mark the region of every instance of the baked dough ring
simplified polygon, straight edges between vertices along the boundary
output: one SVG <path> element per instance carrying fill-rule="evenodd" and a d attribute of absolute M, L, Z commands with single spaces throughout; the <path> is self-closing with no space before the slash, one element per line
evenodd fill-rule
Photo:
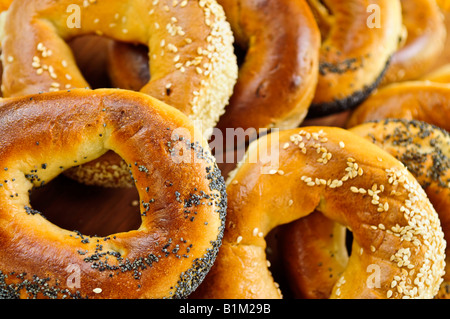
<path fill-rule="evenodd" d="M 356 109 L 351 115 L 346 124 L 347 129 L 366 122 L 391 118 L 422 121 L 450 131 L 450 121 L 448 117 L 450 113 L 450 85 L 425 81 L 408 81 L 389 85 L 380 89 Z"/>
<path fill-rule="evenodd" d="M 3 78 L 3 92 L 5 97 L 11 97 L 70 88 L 83 88 L 88 86 L 76 64 L 70 48 L 64 41 L 79 36 L 94 33 L 110 37 L 116 40 L 147 44 L 155 61 L 151 67 L 152 78 L 140 91 L 151 95 L 177 108 L 197 122 L 198 126 L 207 134 L 223 112 L 237 77 L 237 64 L 232 45 L 233 37 L 222 8 L 214 0 L 186 1 L 176 3 L 168 0 L 150 1 L 131 0 L 114 2 L 103 0 L 92 1 L 72 0 L 55 1 L 29 0 L 17 0 L 10 6 L 4 28 L 4 36 L 2 40 L 4 69 Z M 122 169 L 123 163 L 110 152 L 107 158 L 99 159 L 99 163 L 90 163 L 71 171 L 68 175 L 82 183 L 116 187 L 132 185 L 127 171 Z M 195 60 L 197 64 L 182 68 L 178 65 Z M 74 22 L 79 12 L 80 27 L 70 24 Z"/>
<path fill-rule="evenodd" d="M 11 6 L 5 24 L 2 44 L 4 52 L 3 62 L 6 62 L 3 79 L 5 97 L 16 96 L 63 89 L 89 87 L 78 69 L 68 46 L 64 41 L 79 36 L 89 34 L 98 34 L 118 40 L 148 45 L 155 62 L 151 66 L 152 79 L 140 90 L 177 108 L 194 120 L 200 121 L 204 130 L 214 127 L 219 117 L 223 113 L 236 80 L 237 72 L 236 58 L 233 52 L 233 37 L 222 8 L 213 0 L 174 2 L 169 0 L 147 1 L 130 0 L 126 1 L 111 1 L 99 0 L 95 1 L 69 0 L 56 1 L 28 0 L 16 0 Z M 189 59 L 200 63 L 181 69 L 177 63 L 186 63 Z M 70 24 L 74 18 L 79 11 L 80 27 Z M 22 46 L 27 43 L 26 49 Z"/>
<path fill-rule="evenodd" d="M 386 73 L 380 85 L 384 85 L 396 82 L 414 80 L 418 79 L 430 70 L 436 59 L 440 57 L 444 49 L 447 33 L 443 15 L 435 0 L 401 0 L 402 12 L 404 29 L 406 34 L 399 48 L 393 55 Z"/>
<path fill-rule="evenodd" d="M 237 128 L 258 130 L 272 127 L 283 128 L 292 128 L 298 126 L 305 117 L 314 94 L 318 75 L 318 64 L 320 41 L 320 33 L 310 9 L 304 0 L 264 0 L 260 1 L 250 0 L 217 0 L 223 7 L 234 34 L 238 50 L 246 53 L 239 68 L 239 76 L 225 113 L 220 118 L 217 128 L 225 135 L 227 128 Z M 142 57 L 145 53 L 141 48 L 119 43 L 113 43 L 110 52 L 110 73 L 112 81 L 118 88 L 137 88 L 147 79 L 147 75 L 141 71 L 146 62 Z M 256 136 L 251 133 L 251 139 Z M 123 67 L 126 62 L 127 68 Z"/>
<path fill-rule="evenodd" d="M 398 42 L 401 32 L 402 18 L 400 0 L 383 0 L 379 1 L 369 0 L 307 0 L 315 13 L 322 32 L 322 45 L 320 50 L 319 67 L 320 74 L 314 99 L 308 113 L 309 118 L 320 117 L 352 109 L 364 100 L 380 83 L 391 57 L 398 48 Z"/>
<path fill-rule="evenodd" d="M 273 228 L 304 217 L 317 210 L 330 219 L 344 225 L 353 232 L 354 239 L 349 263 L 332 291 L 332 298 L 399 298 L 404 297 L 431 298 L 436 294 L 442 281 L 445 263 L 445 241 L 438 216 L 425 193 L 416 180 L 398 160 L 372 143 L 344 129 L 327 127 L 310 127 L 301 129 L 282 131 L 273 139 L 268 135 L 251 144 L 246 157 L 233 174 L 227 185 L 228 204 L 227 219 L 223 242 L 217 260 L 193 296 L 207 298 L 281 298 L 280 293 L 267 267 L 265 252 L 266 245 L 264 237 Z M 373 288 L 367 284 L 373 271 L 366 271 L 369 266 L 374 267 L 381 274 L 377 285 Z M 396 295 L 391 287 L 398 276 L 406 280 L 402 293 Z M 377 198 L 353 192 L 353 188 L 380 191 Z M 383 211 L 379 211 L 379 204 L 383 206 Z"/>
<path fill-rule="evenodd" d="M 364 123 L 349 130 L 354 133 L 370 141 L 391 154 L 404 164 L 417 180 L 425 191 L 439 216 L 446 239 L 450 233 L 450 136 L 448 132 L 424 122 L 393 119 L 387 119 L 374 122 Z M 345 228 L 318 212 L 285 226 L 279 232 L 279 246 L 285 276 L 289 278 L 290 286 L 296 298 L 304 298 L 319 299 L 328 298 L 340 275 L 345 269 L 348 258 L 346 247 Z M 450 265 L 447 258 L 446 263 L 446 274 L 440 292 L 444 292 L 450 275 L 448 269 Z M 445 253 L 448 259 L 450 251 L 448 245 Z"/>
<path fill-rule="evenodd" d="M 444 229 L 448 229 L 450 235 L 450 136 L 449 132 L 430 124 L 415 120 L 393 119 L 386 119 L 373 122 L 364 123 L 348 129 L 352 132 L 371 141 L 378 146 L 382 148 L 402 162 L 414 176 L 424 189 L 438 214 L 443 225 Z"/>
<path fill-rule="evenodd" d="M 284 129 L 297 127 L 305 118 L 314 95 L 317 83 L 318 74 L 320 39 L 320 32 L 310 9 L 305 0 L 280 0 L 276 1 L 266 0 L 262 1 L 248 0 L 220 0 L 219 3 L 223 6 L 230 23 L 239 47 L 246 52 L 242 63 L 239 69 L 239 76 L 225 113 L 220 119 L 217 126 L 223 133 L 228 128 L 253 128 L 257 130 L 274 127 Z"/>
<path fill-rule="evenodd" d="M 4 99 L 0 103 L 1 166 L 0 207 L 0 296 L 6 298 L 163 298 L 180 298 L 192 292 L 202 280 L 214 260 L 221 242 L 226 208 L 225 183 L 208 149 L 208 144 L 186 116 L 177 110 L 147 95 L 135 92 L 109 89 L 95 90 L 75 89 L 69 92 L 64 91 Z M 51 223 L 29 205 L 29 191 L 51 180 L 64 170 L 78 163 L 86 162 L 105 153 L 109 148 L 124 158 L 128 165 L 140 197 L 141 226 L 136 230 L 112 234 L 105 237 L 85 236 L 75 231 L 64 230 Z M 183 151 L 183 161 L 178 158 L 176 150 Z"/>

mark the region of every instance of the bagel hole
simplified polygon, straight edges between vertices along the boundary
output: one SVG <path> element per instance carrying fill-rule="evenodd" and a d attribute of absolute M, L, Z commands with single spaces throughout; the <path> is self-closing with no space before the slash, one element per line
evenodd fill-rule
<path fill-rule="evenodd" d="M 236 55 L 238 68 L 241 68 L 242 64 L 244 63 L 247 52 L 247 49 L 243 48 L 242 46 L 238 45 L 235 42 L 234 47 L 234 54 Z"/>
<path fill-rule="evenodd" d="M 30 196 L 30 203 L 32 208 L 40 212 L 47 220 L 61 228 L 71 231 L 77 231 L 86 236 L 99 236 L 103 237 L 120 232 L 126 232 L 138 229 L 141 224 L 141 219 L 139 207 L 139 197 L 136 187 L 126 188 L 108 188 L 84 185 L 63 175 L 60 175 L 43 186 L 32 190 Z"/>
<path fill-rule="evenodd" d="M 87 81 L 92 89 L 103 88 L 111 88 L 111 85 L 107 71 L 106 65 L 107 61 L 107 47 L 111 40 L 105 37 L 94 35 L 82 35 L 69 40 L 67 43 L 71 49 L 78 67 L 85 80 Z"/>
<path fill-rule="evenodd" d="M 130 49 L 133 54 L 131 58 L 137 62 L 132 66 L 134 67 L 131 71 L 136 73 L 137 77 L 136 78 L 140 80 L 135 83 L 130 83 L 131 89 L 138 91 L 142 89 L 143 83 L 148 83 L 151 77 L 150 73 L 150 69 L 149 50 L 148 46 L 140 44 L 127 44 L 128 48 Z M 166 87 L 166 95 L 171 95 L 171 89 Z M 122 62 L 125 64 L 125 61 Z"/>
<path fill-rule="evenodd" d="M 279 232 L 283 230 L 283 226 L 278 226 L 273 229 L 266 235 L 265 239 L 267 244 L 266 249 L 266 256 L 269 263 L 269 269 L 271 272 L 275 282 L 278 284 L 281 291 L 283 295 L 283 299 L 295 299 L 290 286 L 289 280 L 283 268 L 282 260 L 278 247 L 278 238 Z"/>
<path fill-rule="evenodd" d="M 286 231 L 283 224 L 279 226 L 274 228 L 267 234 L 265 238 L 267 246 L 266 247 L 266 257 L 269 262 L 269 269 L 271 272 L 275 282 L 278 284 L 281 291 L 284 299 L 294 299 L 296 298 L 291 286 L 291 282 L 285 269 L 282 260 L 284 259 L 280 256 L 279 245 L 279 236 L 280 232 Z M 348 255 L 350 256 L 352 248 L 353 239 L 353 235 L 351 231 L 347 229 L 345 235 L 345 244 Z"/>

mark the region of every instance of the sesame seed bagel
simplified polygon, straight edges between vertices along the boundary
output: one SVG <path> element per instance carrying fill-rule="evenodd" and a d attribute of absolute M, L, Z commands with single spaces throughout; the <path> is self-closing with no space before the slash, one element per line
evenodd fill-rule
<path fill-rule="evenodd" d="M 201 121 L 204 130 L 214 127 L 228 100 L 237 77 L 237 65 L 233 50 L 233 37 L 222 8 L 214 0 L 180 1 L 176 3 L 167 0 L 147 1 L 112 1 L 98 0 L 94 1 L 72 0 L 55 1 L 17 0 L 11 6 L 5 24 L 3 42 L 4 60 L 13 60 L 5 65 L 4 76 L 4 96 L 9 97 L 70 88 L 84 88 L 89 86 L 78 69 L 69 48 L 63 41 L 79 36 L 93 33 L 106 36 L 119 41 L 144 44 L 150 48 L 151 56 L 155 60 L 150 69 L 152 79 L 140 90 L 179 109 L 193 119 Z M 79 10 L 80 27 L 68 25 L 75 17 L 70 14 Z M 177 63 L 191 61 L 191 66 L 183 68 L 177 67 Z M 28 43 L 27 50 L 17 43 Z"/>
<path fill-rule="evenodd" d="M 319 77 L 316 92 L 308 114 L 309 118 L 321 117 L 355 108 L 360 103 L 377 87 L 383 77 L 392 56 L 398 48 L 398 40 L 401 34 L 402 20 L 400 0 L 348 0 L 344 1 L 326 0 L 307 0 L 314 12 L 322 33 L 322 42 L 319 61 Z"/>
<path fill-rule="evenodd" d="M 400 161 L 369 141 L 345 129 L 328 127 L 306 127 L 301 129 L 282 131 L 274 138 L 268 135 L 251 144 L 246 157 L 227 182 L 228 208 L 226 225 L 223 242 L 216 262 L 194 295 L 209 298 L 278 298 L 282 296 L 269 271 L 265 253 L 266 243 L 264 238 L 273 228 L 306 217 L 315 211 L 353 231 L 354 241 L 348 263 L 331 292 L 331 298 L 400 298 L 404 297 L 431 298 L 436 294 L 442 281 L 445 264 L 445 242 L 439 218 L 421 186 Z M 395 294 L 391 287 L 398 277 L 405 278 L 405 284 L 401 293 Z M 380 275 L 378 285 L 368 285 L 372 277 L 368 267 L 374 267 Z M 353 192 L 354 189 L 364 189 L 367 193 Z M 368 195 L 369 190 L 377 194 L 378 198 Z"/>
<path fill-rule="evenodd" d="M 366 122 L 391 118 L 422 121 L 436 126 L 450 132 L 450 121 L 448 117 L 450 113 L 450 86 L 446 84 L 427 81 L 406 81 L 408 82 L 395 83 L 379 89 L 369 98 L 357 108 L 353 112 L 346 123 L 346 127 L 350 128 Z"/>
<path fill-rule="evenodd" d="M 424 122 L 393 119 L 379 121 L 361 124 L 351 129 L 352 132 L 368 140 L 382 148 L 403 163 L 423 188 L 439 216 L 444 234 L 447 241 L 450 234 L 450 136 L 448 132 Z M 333 286 L 337 283 L 339 276 L 345 269 L 348 258 L 345 236 L 345 228 L 329 219 L 318 211 L 307 217 L 284 226 L 279 233 L 279 243 L 280 254 L 286 275 L 290 280 L 290 287 L 297 298 L 321 299 L 330 297 Z M 448 286 L 449 262 L 446 258 L 446 273 L 440 290 L 445 292 L 445 287 Z M 404 281 L 397 280 L 398 286 L 393 286 L 393 295 L 405 288 Z M 447 259 L 450 252 L 448 246 L 446 252 Z M 363 194 L 372 195 L 363 189 Z M 361 192 L 361 189 L 354 189 L 355 192 Z M 385 226 L 377 225 L 374 229 Z M 385 208 L 380 206 L 380 211 Z M 375 196 L 382 194 L 378 192 Z"/>
<path fill-rule="evenodd" d="M 385 75 L 380 85 L 385 85 L 391 83 L 418 79 L 431 69 L 436 60 L 440 57 L 444 49 L 447 33 L 443 15 L 435 0 L 401 0 L 404 31 L 403 32 L 402 42 L 397 50 L 393 55 Z"/>
<path fill-rule="evenodd" d="M 0 100 L 0 160 L 1 164 L 0 209 L 0 298 L 180 298 L 189 295 L 200 283 L 214 261 L 221 242 L 226 206 L 225 183 L 201 133 L 183 113 L 143 93 L 109 89 L 74 89 L 69 92 L 61 91 Z M 29 194 L 34 188 L 49 182 L 59 174 L 72 166 L 97 158 L 109 150 L 113 151 L 124 159 L 132 176 L 140 198 L 141 226 L 135 230 L 112 234 L 106 237 L 86 236 L 76 231 L 65 230 L 51 223 L 30 205 Z M 177 152 L 183 153 L 182 159 Z"/>
<path fill-rule="evenodd" d="M 233 36 L 221 6 L 214 0 L 180 1 L 163 0 L 149 1 L 140 0 L 114 1 L 98 0 L 94 1 L 72 0 L 55 1 L 31 0 L 17 0 L 11 5 L 4 23 L 2 42 L 4 70 L 3 75 L 3 96 L 12 97 L 71 88 L 84 88 L 89 86 L 78 67 L 70 48 L 64 41 L 83 35 L 94 34 L 102 35 L 118 41 L 143 44 L 149 47 L 152 60 L 150 69 L 151 79 L 139 90 L 181 110 L 193 120 L 208 135 L 224 111 L 237 77 L 237 62 L 233 50 Z M 71 175 L 83 177 L 80 182 L 106 186 L 131 186 L 126 172 L 110 168 L 97 170 L 94 165 L 86 164 Z M 119 184 L 109 176 L 121 175 Z M 115 167 L 121 167 L 120 161 L 116 158 Z M 190 61 L 190 67 L 185 66 Z M 26 49 L 22 46 L 27 43 Z"/>
<path fill-rule="evenodd" d="M 251 0 L 217 0 L 223 7 L 235 38 L 240 62 L 237 82 L 224 114 L 220 117 L 217 127 L 225 134 L 227 128 L 262 129 L 271 127 L 290 128 L 298 126 L 305 117 L 314 94 L 318 75 L 318 64 L 320 41 L 320 33 L 311 11 L 304 0 L 255 1 Z M 146 53 L 143 48 L 115 42 L 110 45 L 110 74 L 116 87 L 137 89 L 147 80 L 149 75 L 145 73 L 145 66 L 148 61 L 145 57 Z"/>

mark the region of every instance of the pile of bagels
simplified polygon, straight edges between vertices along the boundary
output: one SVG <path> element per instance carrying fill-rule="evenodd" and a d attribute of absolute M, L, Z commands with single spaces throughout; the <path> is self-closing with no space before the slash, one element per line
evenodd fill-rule
<path fill-rule="evenodd" d="M 450 1 L 442 0 L 81 0 L 0 0 L 1 95 L 0 102 L 0 299 L 145 299 L 167 298 L 218 299 L 450 299 L 450 251 L 446 242 L 450 237 L 450 15 Z M 62 174 L 79 184 L 107 188 L 137 188 L 141 223 L 139 229 L 102 236 L 87 235 L 55 225 L 30 204 L 30 194 Z M 109 85 L 88 82 L 69 43 L 86 35 L 107 40 L 104 68 L 90 71 L 107 73 Z M 101 54 L 95 40 L 88 47 L 89 60 Z"/>

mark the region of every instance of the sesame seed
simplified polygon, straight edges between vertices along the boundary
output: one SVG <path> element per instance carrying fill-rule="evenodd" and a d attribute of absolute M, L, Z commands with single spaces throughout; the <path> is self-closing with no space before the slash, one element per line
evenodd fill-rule
<path fill-rule="evenodd" d="M 98 294 L 102 292 L 102 289 L 100 288 L 94 288 L 93 291 L 94 293 Z"/>

